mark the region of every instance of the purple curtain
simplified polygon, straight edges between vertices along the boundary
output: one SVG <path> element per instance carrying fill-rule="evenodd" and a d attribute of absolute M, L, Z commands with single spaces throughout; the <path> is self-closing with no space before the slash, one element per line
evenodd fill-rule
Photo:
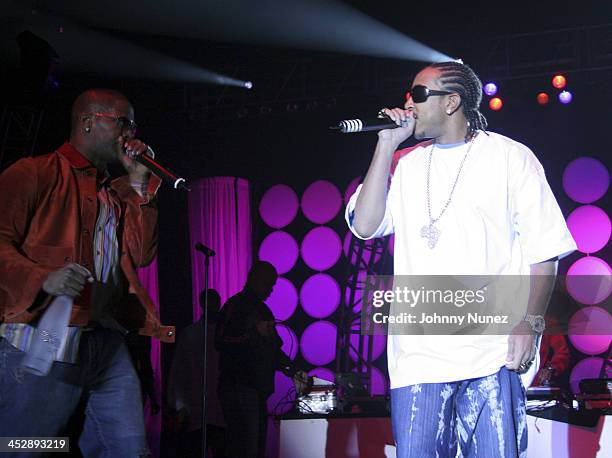
<path fill-rule="evenodd" d="M 195 251 L 194 246 L 198 241 L 215 251 L 217 255 L 210 259 L 209 276 L 209 286 L 219 292 L 223 304 L 230 297 L 242 289 L 246 281 L 247 272 L 251 265 L 252 258 L 250 200 L 249 184 L 247 180 L 231 177 L 210 177 L 192 183 L 188 201 L 189 213 L 190 245 L 192 250 L 193 320 L 198 320 L 201 314 L 198 297 L 204 287 L 205 259 L 203 254 Z"/>
<path fill-rule="evenodd" d="M 149 402 L 145 406 L 145 424 L 151 452 L 154 458 L 159 458 L 160 454 L 161 420 L 162 416 L 161 411 L 155 415 L 151 414 Z M 144 268 L 138 269 L 138 276 L 140 281 L 154 302 L 159 314 L 159 294 L 158 279 L 157 256 L 150 265 Z M 155 378 L 155 391 L 158 400 L 161 406 L 161 351 L 159 339 L 151 338 L 151 362 Z"/>

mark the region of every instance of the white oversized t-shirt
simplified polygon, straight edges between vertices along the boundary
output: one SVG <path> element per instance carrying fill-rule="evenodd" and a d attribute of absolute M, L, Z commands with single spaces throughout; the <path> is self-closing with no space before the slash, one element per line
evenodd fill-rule
<path fill-rule="evenodd" d="M 426 193 L 427 171 L 429 152 L 432 148 L 430 189 L 432 217 L 437 218 L 446 202 L 469 144 L 447 145 L 420 144 L 399 159 L 391 180 L 384 219 L 371 238 L 395 233 L 394 262 L 394 275 L 529 275 L 531 265 L 556 257 L 560 258 L 575 250 L 576 246 L 538 160 L 526 146 L 496 133 L 479 131 L 465 161 L 449 206 L 435 226 L 441 231 L 435 248 L 430 249 L 421 234 L 421 228 L 429 222 Z M 391 389 L 419 383 L 435 383 L 462 380 L 489 375 L 498 371 L 505 363 L 508 347 L 506 335 L 389 335 L 387 350 Z M 346 209 L 346 218 L 352 232 L 359 238 L 352 224 L 354 208 L 361 185 L 350 200 Z"/>

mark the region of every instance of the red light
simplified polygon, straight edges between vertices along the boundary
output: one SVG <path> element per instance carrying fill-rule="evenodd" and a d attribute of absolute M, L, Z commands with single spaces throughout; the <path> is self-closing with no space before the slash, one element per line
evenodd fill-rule
<path fill-rule="evenodd" d="M 498 111 L 502 108 L 503 104 L 502 99 L 498 97 L 494 97 L 489 101 L 489 105 L 490 109 L 494 111 Z"/>
<path fill-rule="evenodd" d="M 565 77 L 562 75 L 555 75 L 552 80 L 552 85 L 557 89 L 562 89 L 566 86 L 567 82 Z"/>
<path fill-rule="evenodd" d="M 409 100 L 411 95 L 410 91 L 409 91 L 407 92 L 406 93 L 406 101 L 408 101 Z"/>
<path fill-rule="evenodd" d="M 544 105 L 548 104 L 549 100 L 549 97 L 547 93 L 543 92 L 542 92 L 537 95 L 537 100 L 538 104 L 543 105 Z"/>

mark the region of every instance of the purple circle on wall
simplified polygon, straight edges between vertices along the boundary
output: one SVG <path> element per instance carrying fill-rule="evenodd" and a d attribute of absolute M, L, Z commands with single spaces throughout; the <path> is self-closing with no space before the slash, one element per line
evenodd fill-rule
<path fill-rule="evenodd" d="M 587 256 L 579 259 L 573 263 L 568 270 L 566 277 L 566 288 L 571 297 L 581 304 L 594 305 L 606 300 L 612 291 L 612 270 L 608 264 L 603 260 L 594 256 Z"/>
<path fill-rule="evenodd" d="M 387 378 L 382 371 L 375 367 L 372 367 L 371 378 L 371 395 L 384 395 L 388 393 L 389 385 Z"/>
<path fill-rule="evenodd" d="M 321 319 L 329 316 L 336 310 L 340 302 L 340 288 L 336 280 L 327 274 L 321 273 L 312 276 L 305 281 L 300 290 L 300 301 L 303 309 L 310 317 Z"/>
<path fill-rule="evenodd" d="M 323 271 L 328 269 L 335 265 L 339 258 L 341 253 L 341 245 L 340 238 L 337 233 L 328 227 L 324 226 L 320 226 L 313 229 L 307 233 L 302 242 L 301 249 L 302 258 L 306 264 L 312 269 L 318 271 Z"/>
<path fill-rule="evenodd" d="M 304 192 L 301 203 L 303 213 L 310 221 L 316 224 L 325 224 L 334 218 L 338 213 L 342 204 L 342 197 L 337 187 L 329 181 L 320 180 L 312 183 Z"/>
<path fill-rule="evenodd" d="M 372 367 L 369 381 L 370 389 L 370 395 L 383 395 L 387 394 L 389 384 L 386 376 L 377 367 Z M 357 367 L 352 372 L 358 373 Z M 366 373 L 365 369 L 362 373 Z"/>
<path fill-rule="evenodd" d="M 298 300 L 297 290 L 291 281 L 283 277 L 279 277 L 269 298 L 265 301 L 268 306 L 277 320 L 284 321 L 290 318 L 297 308 Z"/>
<path fill-rule="evenodd" d="M 365 267 L 363 264 L 367 265 L 370 261 L 372 254 L 372 246 L 375 239 L 364 240 L 365 244 L 361 254 L 362 268 Z M 349 258 L 349 252 L 351 240 L 355 237 L 355 242 L 360 242 L 349 230 L 344 237 L 343 248 L 344 255 Z M 354 265 L 358 261 L 357 257 L 359 253 L 359 248 L 357 244 L 354 244 L 352 252 L 350 258 L 350 262 Z M 374 262 L 378 262 L 381 256 L 381 252 L 376 252 Z"/>
<path fill-rule="evenodd" d="M 594 357 L 588 357 L 577 363 L 572 370 L 569 378 L 571 389 L 574 394 L 580 394 L 579 382 L 584 379 L 595 378 L 600 378 L 599 376 L 604 362 L 604 358 Z M 612 376 L 612 372 L 608 366 L 607 374 L 603 375 L 608 377 Z"/>
<path fill-rule="evenodd" d="M 359 185 L 361 180 L 361 177 L 356 177 L 350 183 L 345 191 L 344 197 L 344 201 L 345 205 L 347 205 L 351 197 L 355 192 Z"/>
<path fill-rule="evenodd" d="M 598 160 L 590 157 L 581 157 L 574 160 L 567 165 L 563 174 L 563 186 L 566 193 L 571 199 L 577 202 L 585 204 L 594 202 L 601 198 L 607 192 L 610 182 L 610 175 L 608 170 L 604 164 Z"/>
<path fill-rule="evenodd" d="M 567 219 L 567 225 L 577 245 L 579 251 L 588 254 L 594 253 L 602 249 L 609 241 L 612 231 L 611 223 L 607 213 L 598 207 L 591 205 L 584 205 L 577 208 L 571 213 Z"/>
<path fill-rule="evenodd" d="M 334 360 L 336 355 L 336 347 L 337 327 L 333 324 L 327 321 L 318 321 L 309 325 L 303 332 L 301 337 L 300 346 L 302 354 L 305 360 L 316 366 L 320 366 L 328 364 Z"/>
<path fill-rule="evenodd" d="M 359 347 L 359 343 L 360 339 L 364 339 L 363 342 L 364 353 L 368 350 L 369 343 L 368 342 L 367 336 L 363 336 L 360 334 L 350 334 L 350 340 L 351 348 L 349 348 L 349 354 L 350 358 L 354 361 L 358 361 L 356 349 L 360 348 Z M 372 361 L 374 361 L 380 357 L 384 351 L 386 347 L 386 335 L 373 335 L 372 356 Z M 352 326 L 352 330 L 359 330 L 361 326 Z"/>
<path fill-rule="evenodd" d="M 336 381 L 335 380 L 334 372 L 329 369 L 322 367 L 317 367 L 308 372 L 309 375 L 314 377 L 315 376 L 319 378 L 327 381 L 332 384 Z"/>
<path fill-rule="evenodd" d="M 297 195 L 288 185 L 278 184 L 268 189 L 264 194 L 260 202 L 259 208 L 259 212 L 262 219 L 267 225 L 275 229 L 279 229 L 284 227 L 293 221 L 297 213 L 299 204 Z"/>
<path fill-rule="evenodd" d="M 612 340 L 612 315 L 606 310 L 597 306 L 588 306 L 579 310 L 571 317 L 568 327 L 568 332 L 569 338 L 576 349 L 583 353 L 590 355 L 597 355 L 607 350 Z"/>
<path fill-rule="evenodd" d="M 292 360 L 296 357 L 298 350 L 299 343 L 297 337 L 295 333 L 292 329 L 285 325 L 281 324 L 277 324 L 276 329 L 283 343 L 281 348 L 284 353 Z"/>
<path fill-rule="evenodd" d="M 276 231 L 269 234 L 262 242 L 259 248 L 259 259 L 272 263 L 277 270 L 280 276 L 292 269 L 296 262 L 298 257 L 298 246 L 294 238 L 286 232 L 282 231 Z"/>
<path fill-rule="evenodd" d="M 275 381 L 274 383 L 275 389 L 272 395 L 267 399 L 267 407 L 268 413 L 278 415 L 286 413 L 293 408 L 295 397 L 294 385 L 292 379 L 288 377 L 281 372 L 277 371 L 275 374 Z"/>

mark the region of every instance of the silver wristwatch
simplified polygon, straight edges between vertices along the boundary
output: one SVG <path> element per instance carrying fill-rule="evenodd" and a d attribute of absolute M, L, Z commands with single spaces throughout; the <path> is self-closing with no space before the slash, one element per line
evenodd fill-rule
<path fill-rule="evenodd" d="M 530 324 L 532 329 L 535 333 L 542 334 L 545 329 L 546 325 L 544 317 L 541 315 L 532 315 L 528 314 L 522 319 Z"/>

